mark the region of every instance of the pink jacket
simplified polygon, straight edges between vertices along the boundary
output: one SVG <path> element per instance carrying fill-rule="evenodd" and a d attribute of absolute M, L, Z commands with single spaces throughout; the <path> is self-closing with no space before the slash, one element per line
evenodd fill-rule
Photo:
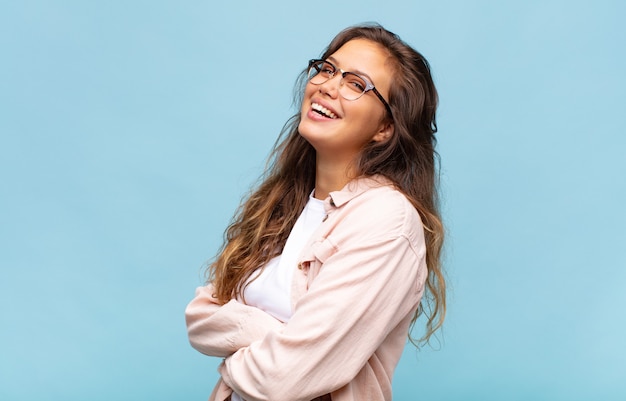
<path fill-rule="evenodd" d="M 330 392 L 333 401 L 392 400 L 391 380 L 405 344 L 411 319 L 421 299 L 427 274 L 423 228 L 419 215 L 407 199 L 381 176 L 354 180 L 340 191 L 332 192 L 326 200 L 327 218 L 315 232 L 300 255 L 298 269 L 294 274 L 291 292 L 293 316 L 285 325 L 259 309 L 232 300 L 221 307 L 213 298 L 211 285 L 199 288 L 185 311 L 190 344 L 204 354 L 226 358 L 218 369 L 222 377 L 209 400 L 222 401 L 234 390 L 248 401 L 308 401 Z"/>

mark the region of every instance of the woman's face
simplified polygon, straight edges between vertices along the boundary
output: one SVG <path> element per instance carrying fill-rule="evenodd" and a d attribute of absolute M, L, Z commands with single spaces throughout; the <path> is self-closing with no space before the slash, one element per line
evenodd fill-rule
<path fill-rule="evenodd" d="M 317 85 L 307 82 L 302 103 L 299 132 L 316 150 L 318 160 L 330 160 L 338 162 L 351 162 L 368 142 L 386 140 L 393 132 L 393 125 L 385 118 L 386 112 L 385 107 L 372 91 L 367 92 L 357 100 L 346 100 L 339 93 L 341 74 L 338 70 L 335 76 L 322 84 Z M 346 43 L 328 58 L 330 62 L 343 71 L 356 73 L 368 79 L 385 98 L 389 99 L 392 71 L 387 62 L 390 57 L 385 49 L 376 43 L 365 39 L 354 39 Z"/>

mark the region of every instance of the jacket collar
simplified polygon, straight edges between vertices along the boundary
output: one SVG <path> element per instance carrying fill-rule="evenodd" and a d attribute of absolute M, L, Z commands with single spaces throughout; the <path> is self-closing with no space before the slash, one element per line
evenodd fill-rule
<path fill-rule="evenodd" d="M 384 186 L 393 186 L 392 181 L 381 175 L 370 176 L 357 178 L 349 182 L 339 191 L 332 191 L 326 199 L 325 204 L 327 210 L 340 207 L 372 188 Z"/>

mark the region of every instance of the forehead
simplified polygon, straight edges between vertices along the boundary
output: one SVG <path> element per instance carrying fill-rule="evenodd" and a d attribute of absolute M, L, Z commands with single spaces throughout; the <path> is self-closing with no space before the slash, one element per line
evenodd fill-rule
<path fill-rule="evenodd" d="M 347 42 L 334 53 L 329 56 L 329 60 L 336 63 L 338 67 L 346 71 L 358 73 L 365 75 L 370 78 L 379 89 L 388 89 L 391 75 L 390 56 L 387 50 L 377 43 L 366 39 L 354 39 Z"/>

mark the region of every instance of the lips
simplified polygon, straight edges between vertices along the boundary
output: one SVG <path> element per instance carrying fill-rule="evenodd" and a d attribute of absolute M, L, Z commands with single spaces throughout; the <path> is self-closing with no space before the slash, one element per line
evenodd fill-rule
<path fill-rule="evenodd" d="M 331 110 L 318 103 L 314 102 L 313 102 L 311 106 L 312 110 L 313 110 L 319 114 L 331 119 L 336 119 L 337 115 Z"/>

